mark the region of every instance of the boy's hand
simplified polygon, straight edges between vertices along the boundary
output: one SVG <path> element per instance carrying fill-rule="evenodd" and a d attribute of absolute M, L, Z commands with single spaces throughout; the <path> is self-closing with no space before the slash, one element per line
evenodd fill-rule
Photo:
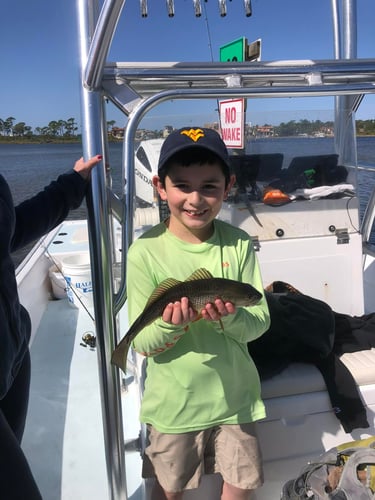
<path fill-rule="evenodd" d="M 168 304 L 164 310 L 162 317 L 163 321 L 176 325 L 183 325 L 189 323 L 193 321 L 197 318 L 198 314 L 193 308 L 189 306 L 189 301 L 187 297 L 182 297 L 181 301 L 177 301 L 173 303 Z"/>
<path fill-rule="evenodd" d="M 210 303 L 206 304 L 205 308 L 201 312 L 202 318 L 208 321 L 219 321 L 222 317 L 230 314 L 234 314 L 236 312 L 236 308 L 234 304 L 230 302 L 226 302 L 224 303 L 222 299 L 218 298 L 219 299 L 215 299 L 214 304 Z"/>

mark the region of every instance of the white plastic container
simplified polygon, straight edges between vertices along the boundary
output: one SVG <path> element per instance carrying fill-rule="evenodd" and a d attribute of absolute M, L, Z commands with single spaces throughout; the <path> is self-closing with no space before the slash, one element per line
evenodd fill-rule
<path fill-rule="evenodd" d="M 53 295 L 55 299 L 63 299 L 67 297 L 67 285 L 64 277 L 56 265 L 52 265 L 49 269 L 49 277 L 51 282 Z"/>
<path fill-rule="evenodd" d="M 70 304 L 76 307 L 82 306 L 92 308 L 93 306 L 93 293 L 89 253 L 82 253 L 63 257 L 61 257 L 61 263 L 67 286 L 67 294 Z"/>

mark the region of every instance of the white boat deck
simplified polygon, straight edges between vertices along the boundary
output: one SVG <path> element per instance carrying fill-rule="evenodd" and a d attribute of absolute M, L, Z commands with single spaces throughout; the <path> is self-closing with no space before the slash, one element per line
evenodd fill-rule
<path fill-rule="evenodd" d="M 29 410 L 23 447 L 45 500 L 104 500 L 109 498 L 102 420 L 97 352 L 88 346 L 84 348 L 82 338 L 86 333 L 96 334 L 92 310 L 88 311 L 80 304 L 72 305 L 65 299 L 49 301 L 31 345 L 32 375 Z M 291 364 L 282 374 L 263 383 L 262 389 L 267 411 L 267 418 L 257 424 L 265 467 L 265 484 L 254 496 L 254 500 L 279 500 L 282 485 L 297 474 L 305 463 L 336 444 L 375 435 L 375 349 L 343 355 L 343 360 L 353 374 L 366 405 L 370 428 L 358 429 L 347 435 L 333 413 L 322 376 L 314 366 L 302 364 Z M 139 389 L 137 377 L 128 375 L 122 394 L 125 442 L 137 440 L 139 433 Z M 59 229 L 48 250 L 57 256 L 67 250 L 74 253 L 76 247 L 71 247 L 72 241 L 82 250 L 83 239 L 82 224 L 71 222 Z M 138 451 L 126 451 L 127 494 L 130 500 L 147 499 L 141 480 L 141 459 Z M 217 500 L 220 483 L 217 477 L 214 481 L 205 478 L 199 490 L 186 493 L 186 500 Z M 125 307 L 119 317 L 122 325 L 126 324 Z M 66 238 L 65 245 L 52 243 Z M 125 326 L 119 329 L 123 335 Z"/>
<path fill-rule="evenodd" d="M 82 336 L 88 332 L 95 335 L 95 328 L 92 320 L 84 308 L 71 306 L 67 299 L 50 301 L 43 317 L 31 348 L 32 366 L 32 376 L 29 409 L 23 447 L 43 496 L 43 500 L 100 500 L 108 498 L 107 479 L 99 385 L 97 356 L 96 349 L 82 346 Z M 132 477 L 140 477 L 140 462 L 139 453 L 135 451 L 127 456 L 127 461 L 132 472 L 127 475 L 128 479 L 129 497 L 135 500 L 142 497 L 136 493 L 136 484 L 132 484 Z M 138 430 L 127 427 L 125 439 L 136 439 Z"/>
<path fill-rule="evenodd" d="M 30 312 L 33 324 L 40 323 L 33 335 L 30 349 L 32 370 L 29 408 L 23 443 L 23 448 L 40 489 L 44 500 L 103 500 L 109 498 L 101 403 L 97 349 L 86 345 L 82 338 L 87 333 L 96 336 L 93 307 L 89 305 L 93 299 L 80 294 L 73 296 L 74 305 L 66 298 L 53 301 L 48 270 L 52 265 L 51 258 L 60 268 L 65 256 L 88 254 L 88 234 L 86 221 L 66 221 L 39 246 L 30 259 L 18 269 L 18 278 L 21 300 Z M 139 432 L 138 410 L 139 406 L 138 388 L 132 376 L 127 376 L 122 396 L 125 442 L 137 440 Z M 141 483 L 141 459 L 138 451 L 129 451 L 126 457 L 127 494 L 129 499 L 137 500 L 145 497 Z M 120 322 L 125 321 L 125 307 L 120 314 Z M 57 290 L 61 297 L 61 288 Z"/>
<path fill-rule="evenodd" d="M 94 330 L 94 324 L 86 312 L 73 307 L 65 300 L 50 301 L 31 348 L 32 364 L 32 377 L 28 418 L 23 446 L 45 500 L 63 498 L 103 498 L 107 497 L 105 464 L 96 351 L 92 349 L 80 346 L 80 339 L 85 332 Z M 76 488 L 79 483 L 83 491 L 70 491 L 69 486 Z"/>

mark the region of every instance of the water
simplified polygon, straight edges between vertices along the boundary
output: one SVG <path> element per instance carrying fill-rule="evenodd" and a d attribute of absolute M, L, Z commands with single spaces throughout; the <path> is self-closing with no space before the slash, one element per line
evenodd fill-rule
<path fill-rule="evenodd" d="M 82 156 L 82 149 L 81 144 L 28 144 L 22 145 L 0 144 L 0 172 L 7 180 L 11 189 L 15 204 L 19 203 L 35 194 L 42 189 L 60 174 L 72 168 L 76 160 Z M 258 139 L 249 143 L 248 150 L 252 153 L 269 152 L 284 152 L 284 162 L 290 162 L 292 147 L 293 147 L 293 156 L 312 154 L 328 154 L 333 152 L 333 140 L 329 138 L 299 138 L 298 140 L 285 138 L 267 139 Z M 109 161 L 113 182 L 114 192 L 121 193 L 121 177 L 122 143 L 111 143 L 109 149 Z M 361 216 L 372 191 L 375 186 L 375 171 L 360 171 L 358 178 L 358 191 L 361 203 Z M 358 142 L 358 162 L 372 165 L 375 169 L 375 137 L 359 137 Z M 86 206 L 84 202 L 79 209 L 70 212 L 69 219 L 81 219 L 86 217 Z M 29 248 L 14 255 L 15 264 L 18 264 Z"/>
<path fill-rule="evenodd" d="M 16 145 L 4 144 L 0 144 L 0 172 L 8 182 L 11 189 L 15 204 L 19 203 L 38 192 L 61 174 L 73 168 L 75 161 L 79 159 L 82 155 L 82 148 L 81 144 L 76 143 L 72 144 L 22 144 Z M 112 170 L 112 175 L 118 191 L 120 189 L 121 169 L 121 150 L 122 144 L 118 143 L 111 145 L 110 158 L 110 166 Z M 82 218 L 82 214 L 86 214 L 86 207 L 70 213 L 70 218 L 76 219 Z"/>
<path fill-rule="evenodd" d="M 72 169 L 76 160 L 82 156 L 82 147 L 80 143 L 68 144 L 0 144 L 0 173 L 7 180 L 12 193 L 15 205 L 32 196 L 41 190 L 59 175 Z M 110 150 L 110 164 L 115 190 L 119 193 L 121 185 L 121 156 L 122 144 L 116 142 Z M 70 212 L 68 219 L 72 220 L 86 218 L 87 212 L 85 201 L 79 208 Z M 13 256 L 15 265 L 18 265 L 33 245 L 29 245 L 24 249 L 15 252 Z"/>

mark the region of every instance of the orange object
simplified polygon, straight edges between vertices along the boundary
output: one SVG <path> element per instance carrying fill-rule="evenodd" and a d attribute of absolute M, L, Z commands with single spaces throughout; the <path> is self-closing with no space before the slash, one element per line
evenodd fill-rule
<path fill-rule="evenodd" d="M 267 187 L 264 191 L 263 198 L 263 203 L 270 205 L 279 206 L 290 202 L 291 200 L 289 196 L 278 189 L 268 188 L 267 190 Z"/>

